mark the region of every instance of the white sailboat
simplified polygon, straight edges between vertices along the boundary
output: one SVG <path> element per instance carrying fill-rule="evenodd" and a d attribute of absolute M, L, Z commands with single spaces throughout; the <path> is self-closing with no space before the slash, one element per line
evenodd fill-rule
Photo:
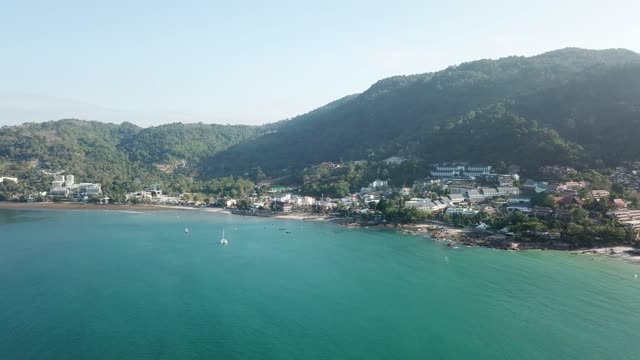
<path fill-rule="evenodd" d="M 227 245 L 229 240 L 225 239 L 224 231 L 224 227 L 222 233 L 222 239 L 221 237 L 220 244 L 223 245 Z"/>
<path fill-rule="evenodd" d="M 187 234 L 189 233 L 189 230 L 186 226 L 184 231 L 186 235 Z"/>

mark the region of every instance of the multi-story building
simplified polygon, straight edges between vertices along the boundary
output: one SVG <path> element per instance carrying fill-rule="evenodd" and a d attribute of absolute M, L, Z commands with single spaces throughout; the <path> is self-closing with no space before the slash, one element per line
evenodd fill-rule
<path fill-rule="evenodd" d="M 472 166 L 465 164 L 459 163 L 461 164 L 443 164 L 435 165 L 433 170 L 431 172 L 431 176 L 437 178 L 454 178 L 458 177 L 463 178 L 472 178 L 486 176 L 491 174 L 491 166 Z"/>
<path fill-rule="evenodd" d="M 473 189 L 467 191 L 466 195 L 469 200 L 469 201 L 476 202 L 481 201 L 485 199 L 485 195 L 484 195 L 478 190 Z"/>

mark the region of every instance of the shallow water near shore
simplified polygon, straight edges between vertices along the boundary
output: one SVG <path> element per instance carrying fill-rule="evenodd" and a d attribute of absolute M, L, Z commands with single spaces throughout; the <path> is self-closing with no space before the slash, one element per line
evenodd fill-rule
<path fill-rule="evenodd" d="M 422 237 L 377 230 L 351 229 L 329 224 L 182 211 L 145 212 L 0 210 L 0 359 L 52 359 L 75 358 L 106 359 L 390 359 L 636 359 L 640 349 L 640 291 L 639 266 L 603 257 L 578 256 L 556 251 L 510 252 L 480 248 L 451 249 Z M 229 246 L 218 244 L 223 227 Z"/>

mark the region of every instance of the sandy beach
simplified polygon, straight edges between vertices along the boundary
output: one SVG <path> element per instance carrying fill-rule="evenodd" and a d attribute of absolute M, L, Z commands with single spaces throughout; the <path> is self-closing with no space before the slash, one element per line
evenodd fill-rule
<path fill-rule="evenodd" d="M 326 222 L 335 220 L 338 218 L 328 215 L 322 215 L 302 213 L 286 213 L 288 214 L 276 215 L 272 218 L 297 220 L 312 221 Z"/>
<path fill-rule="evenodd" d="M 216 213 L 231 213 L 227 210 L 222 208 L 209 208 L 186 206 L 158 205 L 144 204 L 94 204 L 72 203 L 35 202 L 0 202 L 0 209 L 15 209 L 36 210 L 40 209 L 55 210 L 101 210 L 124 211 L 158 211 L 179 210 L 202 211 Z"/>

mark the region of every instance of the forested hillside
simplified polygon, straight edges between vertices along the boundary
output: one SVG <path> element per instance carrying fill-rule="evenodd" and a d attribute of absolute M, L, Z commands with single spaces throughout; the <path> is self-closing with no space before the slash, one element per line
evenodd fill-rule
<path fill-rule="evenodd" d="M 258 166 L 268 173 L 281 173 L 325 161 L 381 159 L 395 154 L 428 162 L 458 159 L 470 159 L 492 163 L 514 160 L 532 166 L 551 162 L 574 165 L 595 166 L 612 165 L 620 161 L 636 159 L 640 146 L 636 140 L 640 135 L 640 55 L 626 50 L 602 50 L 563 49 L 532 57 L 510 57 L 497 60 L 481 60 L 450 67 L 435 73 L 394 77 L 380 81 L 361 94 L 349 97 L 329 106 L 278 124 L 276 130 L 247 142 L 241 143 L 213 156 L 203 169 L 210 174 L 244 173 Z M 502 116 L 495 113 L 496 108 L 502 108 Z"/>
<path fill-rule="evenodd" d="M 0 128 L 0 171 L 7 175 L 24 176 L 34 170 L 64 171 L 76 175 L 79 180 L 100 182 L 108 184 L 117 180 L 128 182 L 136 178 L 146 181 L 171 176 L 173 171 L 181 175 L 196 176 L 198 172 L 199 160 L 255 136 L 261 130 L 257 127 L 238 125 L 172 124 L 147 128 L 140 128 L 127 122 L 119 125 L 76 120 L 62 120 L 42 123 L 29 123 L 18 126 Z M 179 167 L 169 166 L 178 163 Z"/>

